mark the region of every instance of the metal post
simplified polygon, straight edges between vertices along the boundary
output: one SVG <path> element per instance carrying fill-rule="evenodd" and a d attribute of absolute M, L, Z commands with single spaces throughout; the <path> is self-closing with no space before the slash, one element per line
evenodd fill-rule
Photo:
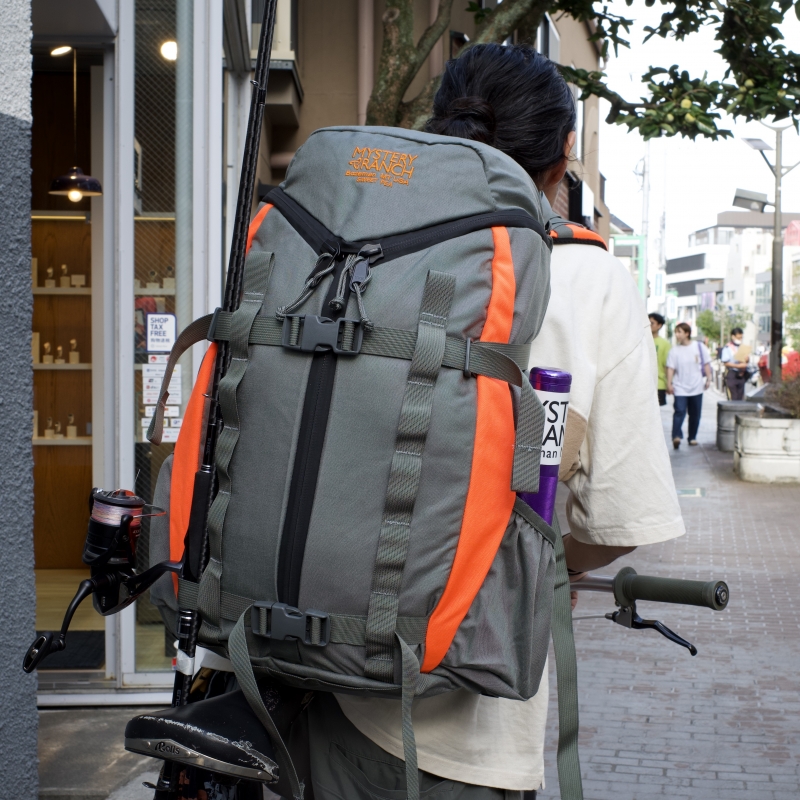
<path fill-rule="evenodd" d="M 771 344 L 770 359 L 771 381 L 778 382 L 782 381 L 781 368 L 783 295 L 783 277 L 782 273 L 783 251 L 781 202 L 781 184 L 783 175 L 782 152 L 782 137 L 783 129 L 777 128 L 774 172 L 775 178 L 774 223 L 773 246 L 772 281 L 771 316 Z"/>

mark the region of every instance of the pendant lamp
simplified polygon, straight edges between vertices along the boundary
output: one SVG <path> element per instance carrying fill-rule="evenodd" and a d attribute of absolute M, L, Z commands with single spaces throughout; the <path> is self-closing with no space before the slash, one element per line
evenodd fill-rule
<path fill-rule="evenodd" d="M 74 166 L 67 174 L 57 177 L 51 184 L 49 194 L 67 196 L 71 202 L 77 202 L 86 196 L 102 196 L 102 188 L 100 182 L 95 178 L 84 173 L 80 167 Z M 73 57 L 73 150 L 74 160 L 77 161 L 77 54 L 76 49 L 72 47 Z M 64 53 L 64 48 L 56 48 L 62 52 L 53 51 L 51 55 L 60 55 Z"/>

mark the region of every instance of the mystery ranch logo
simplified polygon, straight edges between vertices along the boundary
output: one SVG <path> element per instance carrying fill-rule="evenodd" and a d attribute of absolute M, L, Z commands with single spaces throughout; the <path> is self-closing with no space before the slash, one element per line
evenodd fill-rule
<path fill-rule="evenodd" d="M 543 391 L 535 391 L 545 409 L 545 422 L 542 446 L 541 464 L 560 465 L 562 455 L 569 402 L 569 394 Z"/>
<path fill-rule="evenodd" d="M 403 185 L 408 185 L 413 175 L 415 168 L 414 163 L 419 156 L 410 154 L 378 149 L 356 147 L 347 166 L 351 167 L 345 173 L 345 177 L 354 177 L 357 183 L 379 183 L 387 188 L 396 184 Z"/>

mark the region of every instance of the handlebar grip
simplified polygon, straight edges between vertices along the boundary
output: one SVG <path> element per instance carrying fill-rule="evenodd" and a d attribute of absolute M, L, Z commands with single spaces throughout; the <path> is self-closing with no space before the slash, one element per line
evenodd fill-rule
<path fill-rule="evenodd" d="M 621 607 L 626 607 L 636 600 L 641 600 L 708 607 L 719 612 L 727 606 L 729 599 L 729 589 L 724 581 L 695 581 L 637 575 L 632 567 L 624 567 L 614 579 L 614 593 L 616 601 Z"/>

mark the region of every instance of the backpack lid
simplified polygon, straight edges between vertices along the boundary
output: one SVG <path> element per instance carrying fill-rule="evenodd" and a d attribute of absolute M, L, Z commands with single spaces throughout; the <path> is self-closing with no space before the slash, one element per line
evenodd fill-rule
<path fill-rule="evenodd" d="M 281 189 L 331 232 L 348 241 L 369 241 L 489 212 L 520 209 L 544 224 L 545 216 L 538 191 L 530 177 L 513 159 L 493 147 L 474 141 L 397 128 L 343 126 L 320 129 L 312 134 L 295 155 Z"/>

